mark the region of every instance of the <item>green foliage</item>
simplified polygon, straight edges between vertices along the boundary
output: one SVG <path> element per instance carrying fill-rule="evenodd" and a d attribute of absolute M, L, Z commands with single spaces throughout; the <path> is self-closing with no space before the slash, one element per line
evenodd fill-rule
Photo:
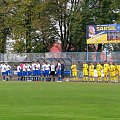
<path fill-rule="evenodd" d="M 9 29 L 8 26 L 7 28 L 5 23 L 6 17 L 5 11 L 6 13 L 5 8 L 7 6 L 6 2 L 3 0 L 1 0 L 0 3 L 0 53 L 4 53 L 6 48 L 6 46 L 5 48 L 6 42 L 7 34 L 9 34 Z"/>
<path fill-rule="evenodd" d="M 15 40 L 17 41 L 13 44 L 14 50 L 14 52 L 18 53 L 22 53 L 23 52 L 24 53 L 26 49 L 25 42 L 22 40 Z"/>
<path fill-rule="evenodd" d="M 113 19 L 115 19 L 119 24 L 120 20 L 120 11 L 119 7 L 120 1 L 118 0 L 63 0 L 23 0 L 25 1 L 17 0 L 1 0 L 0 3 L 0 41 L 2 45 L 2 47 L 0 47 L 0 52 L 5 52 L 5 50 L 6 38 L 9 37 L 15 40 L 17 45 L 18 41 L 22 40 L 22 42 L 19 42 L 20 45 L 17 47 L 20 47 L 24 41 L 25 46 L 23 49 L 14 47 L 14 51 L 17 52 L 42 52 L 49 51 L 49 50 L 54 42 L 54 41 L 59 40 L 58 39 L 62 41 L 62 45 L 63 51 L 85 51 L 86 49 L 86 25 L 91 24 L 111 24 Z M 37 48 L 40 47 L 40 49 Z M 75 49 L 70 49 L 73 48 Z"/>
<path fill-rule="evenodd" d="M 82 33 L 85 33 L 85 26 L 88 25 L 93 24 L 97 25 L 100 24 L 113 24 L 113 20 L 116 20 L 119 24 L 120 15 L 119 17 L 120 12 L 119 5 L 118 5 L 120 1 L 118 0 L 84 0 L 82 3 L 82 10 L 83 8 L 82 13 L 83 16 L 82 25 L 83 23 L 82 28 L 84 25 L 84 32 Z M 93 47 L 94 48 L 95 48 L 94 45 L 90 45 L 89 50 L 90 51 L 94 51 Z M 100 44 L 101 48 L 97 51 L 101 51 L 102 46 Z M 116 11 L 119 10 L 119 11 L 117 14 Z M 86 41 L 84 37 L 83 39 Z"/>

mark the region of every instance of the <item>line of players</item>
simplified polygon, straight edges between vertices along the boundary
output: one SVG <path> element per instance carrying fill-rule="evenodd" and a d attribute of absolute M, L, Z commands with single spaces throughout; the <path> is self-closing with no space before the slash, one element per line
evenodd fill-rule
<path fill-rule="evenodd" d="M 62 64 L 58 61 L 57 65 L 53 62 L 50 64 L 46 63 L 48 62 L 43 62 L 41 66 L 39 62 L 32 62 L 32 64 L 27 63 L 18 65 L 17 68 L 17 70 L 18 80 L 23 81 L 38 81 L 45 78 L 46 80 L 50 80 L 52 78 L 54 82 L 56 76 L 58 77 L 58 81 L 62 81 L 62 78 L 64 70 L 64 65 Z M 103 66 L 98 62 L 96 66 L 93 64 L 92 62 L 89 66 L 88 64 L 84 62 L 83 65 L 83 79 L 84 81 L 88 81 L 88 78 L 90 78 L 90 81 L 94 81 L 94 71 L 95 67 L 96 67 L 97 73 L 97 80 L 100 81 L 102 80 L 102 70 L 104 74 L 104 81 L 107 82 L 110 80 L 117 83 L 120 78 L 120 65 L 116 64 L 118 63 L 113 64 L 111 61 L 109 65 L 106 61 Z M 7 82 L 9 78 L 13 78 L 12 77 L 10 73 L 11 67 L 9 64 L 2 63 L 0 66 L 1 74 L 2 72 L 3 81 L 7 80 Z M 75 78 L 75 80 L 78 80 L 77 75 L 77 67 L 73 61 L 72 67 L 71 65 L 71 70 L 73 78 Z"/>
<path fill-rule="evenodd" d="M 9 78 L 12 79 L 11 72 L 11 66 L 7 63 L 2 62 L 4 63 L 0 64 L 0 69 L 2 76 L 3 81 L 6 81 L 4 80 L 8 81 Z"/>
<path fill-rule="evenodd" d="M 55 78 L 57 75 L 59 83 L 61 81 L 62 81 L 62 65 L 59 60 L 57 64 L 56 64 L 53 62 L 52 61 L 50 65 L 49 63 L 44 61 L 41 66 L 39 62 L 32 62 L 32 64 L 27 63 L 18 65 L 17 68 L 17 73 L 19 82 L 20 81 L 41 81 L 39 80 L 45 81 L 43 80 L 47 81 L 51 81 L 49 80 L 55 81 Z"/>
<path fill-rule="evenodd" d="M 120 78 L 120 65 L 116 64 L 118 63 L 113 64 L 111 61 L 109 65 L 106 61 L 105 61 L 103 65 L 102 65 L 98 62 L 96 66 L 92 63 L 91 62 L 89 66 L 85 61 L 83 64 L 83 81 L 87 81 L 86 82 L 88 81 L 88 77 L 90 81 L 93 82 L 94 82 L 94 77 L 95 79 L 94 74 L 95 74 L 94 71 L 96 68 L 97 72 L 97 80 L 98 82 L 102 81 L 102 76 L 103 78 L 102 74 L 104 74 L 104 81 L 107 82 L 110 80 L 110 81 L 114 82 L 118 82 Z M 77 75 L 77 67 L 75 63 L 73 62 L 72 66 L 71 67 L 72 75 L 74 79 L 74 80 L 78 80 Z"/>
<path fill-rule="evenodd" d="M 118 63 L 113 64 L 112 62 L 108 63 L 105 61 L 103 65 L 103 66 L 98 62 L 96 66 L 97 74 L 97 78 L 98 82 L 102 81 L 102 72 L 103 70 L 104 77 L 104 81 L 107 82 L 110 80 L 110 81 L 114 82 L 118 82 L 120 75 L 120 65 L 116 64 Z M 88 75 L 90 77 L 90 81 L 94 81 L 94 67 L 95 67 L 93 63 L 90 63 L 89 67 L 88 64 L 87 65 L 84 61 L 83 68 L 84 81 L 87 81 L 88 79 Z"/>
<path fill-rule="evenodd" d="M 62 74 L 64 73 L 62 73 L 64 70 L 64 65 L 62 62 L 61 64 L 59 60 L 57 64 L 56 64 L 53 62 L 50 63 L 52 64 L 48 64 L 48 63 L 44 61 L 41 66 L 39 62 L 32 62 L 32 64 L 30 63 L 21 63 L 15 67 L 17 67 L 17 72 L 18 80 L 21 81 L 37 81 L 41 80 L 41 76 L 43 81 L 45 78 L 47 82 L 48 81 L 51 80 L 55 81 L 56 76 L 59 82 L 63 81 L 62 80 L 62 76 L 63 78 Z M 9 78 L 12 79 L 11 72 L 10 73 L 11 69 L 11 66 L 7 63 L 3 63 L 1 64 L 0 65 L 0 69 L 2 76 L 3 81 L 8 81 Z"/>

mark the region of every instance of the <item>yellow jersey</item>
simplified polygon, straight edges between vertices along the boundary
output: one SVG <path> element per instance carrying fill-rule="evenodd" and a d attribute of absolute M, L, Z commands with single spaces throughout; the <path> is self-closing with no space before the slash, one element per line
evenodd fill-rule
<path fill-rule="evenodd" d="M 71 67 L 71 70 L 75 72 L 76 70 L 77 72 L 77 67 L 74 63 Z"/>
<path fill-rule="evenodd" d="M 104 66 L 104 72 L 108 72 L 109 68 L 109 64 L 105 63 Z"/>
<path fill-rule="evenodd" d="M 120 73 L 120 65 L 118 65 L 118 70 Z"/>
<path fill-rule="evenodd" d="M 96 71 L 101 71 L 103 68 L 101 64 L 97 64 L 96 69 L 98 70 Z"/>
<path fill-rule="evenodd" d="M 88 69 L 88 64 L 84 63 L 86 64 L 83 64 L 83 71 L 89 70 Z"/>
<path fill-rule="evenodd" d="M 110 73 L 111 72 L 115 71 L 115 66 L 114 65 L 110 65 L 109 68 Z"/>
<path fill-rule="evenodd" d="M 90 65 L 89 68 L 89 72 L 94 72 L 94 65 Z"/>

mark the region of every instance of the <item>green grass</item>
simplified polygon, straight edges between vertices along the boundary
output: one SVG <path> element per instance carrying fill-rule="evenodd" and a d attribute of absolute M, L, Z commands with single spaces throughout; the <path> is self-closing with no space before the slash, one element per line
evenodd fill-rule
<path fill-rule="evenodd" d="M 0 120 L 120 120 L 120 85 L 118 82 L 117 84 L 113 83 L 81 83 L 83 82 L 77 83 L 55 83 L 57 82 L 52 83 L 48 82 L 49 83 L 41 82 L 36 83 L 32 82 L 31 83 L 25 82 L 0 82 Z"/>

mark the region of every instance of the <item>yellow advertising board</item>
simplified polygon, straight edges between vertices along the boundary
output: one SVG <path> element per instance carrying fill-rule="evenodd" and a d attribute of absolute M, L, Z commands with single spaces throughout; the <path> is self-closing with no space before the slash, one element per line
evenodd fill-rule
<path fill-rule="evenodd" d="M 114 43 L 120 43 L 120 24 L 109 24 L 105 25 L 91 25 L 87 26 L 86 33 L 87 33 L 86 36 L 87 40 L 87 44 L 99 44 Z"/>

